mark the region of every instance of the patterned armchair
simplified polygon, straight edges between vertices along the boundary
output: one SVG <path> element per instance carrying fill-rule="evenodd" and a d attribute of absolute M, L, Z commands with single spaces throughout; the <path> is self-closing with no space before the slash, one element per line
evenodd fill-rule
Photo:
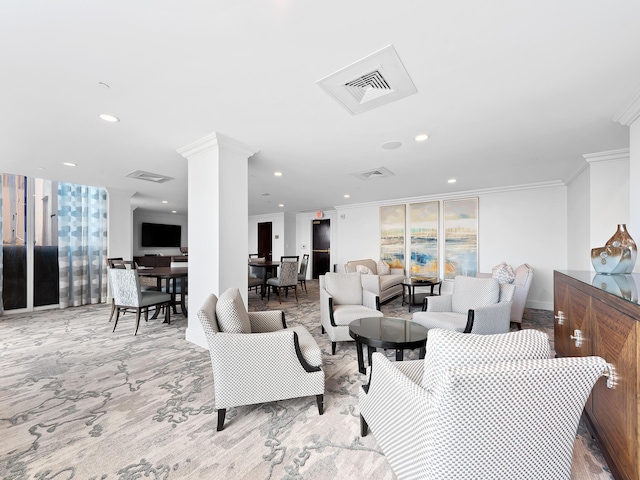
<path fill-rule="evenodd" d="M 381 353 L 374 353 L 370 384 L 360 389 L 361 433 L 364 437 L 370 428 L 398 479 L 516 479 L 525 478 L 570 480 L 573 448 L 579 420 L 586 401 L 599 376 L 611 374 L 610 366 L 600 357 L 549 358 L 549 341 L 543 332 L 527 330 L 497 335 L 477 335 L 434 329 L 429 332 L 426 358 L 422 360 L 391 363 Z"/>
<path fill-rule="evenodd" d="M 489 334 L 504 333 L 509 332 L 512 301 L 516 287 L 511 284 L 500 284 L 497 279 L 458 276 L 454 278 L 453 294 L 447 295 L 425 297 L 423 311 L 413 314 L 412 321 L 420 324 L 428 328 L 442 328 L 467 333 Z"/>
<path fill-rule="evenodd" d="M 310 333 L 302 326 L 287 328 L 283 311 L 247 312 L 238 289 L 229 289 L 218 298 L 214 294 L 209 295 L 197 314 L 207 339 L 213 370 L 215 398 L 215 406 L 218 411 L 217 431 L 223 430 L 226 408 L 315 395 L 320 416 L 323 412 L 324 376 L 321 351 Z"/>
<path fill-rule="evenodd" d="M 360 318 L 373 317 L 382 317 L 384 313 L 380 312 L 380 301 L 377 295 L 363 287 L 360 273 L 328 273 L 319 276 L 320 294 L 320 309 L 322 329 L 322 333 L 328 333 L 332 343 L 332 355 L 336 350 L 336 341 L 354 341 L 349 334 L 348 324 Z"/>

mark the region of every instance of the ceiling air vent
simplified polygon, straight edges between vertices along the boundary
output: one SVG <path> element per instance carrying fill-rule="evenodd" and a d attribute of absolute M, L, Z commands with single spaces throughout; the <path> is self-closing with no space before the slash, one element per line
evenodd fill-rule
<path fill-rule="evenodd" d="M 354 173 L 351 174 L 363 180 L 368 180 L 374 178 L 382 178 L 389 177 L 395 175 L 390 171 L 382 166 L 378 168 Z"/>
<path fill-rule="evenodd" d="M 164 183 L 171 180 L 175 178 L 162 175 L 144 171 L 134 171 L 125 176 L 127 177 L 157 183 Z"/>
<path fill-rule="evenodd" d="M 351 113 L 356 114 L 381 106 L 418 92 L 392 44 L 388 46 L 316 82 L 322 88 L 339 103 Z"/>

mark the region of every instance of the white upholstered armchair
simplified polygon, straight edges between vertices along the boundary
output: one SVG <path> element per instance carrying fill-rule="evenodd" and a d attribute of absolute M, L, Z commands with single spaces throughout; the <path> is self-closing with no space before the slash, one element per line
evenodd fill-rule
<path fill-rule="evenodd" d="M 448 295 L 426 297 L 422 312 L 413 313 L 412 321 L 420 324 L 428 328 L 442 328 L 467 333 L 492 334 L 509 332 L 510 326 L 510 315 L 515 286 L 511 284 L 500 284 L 495 278 L 482 278 L 458 276 L 454 279 L 453 293 Z"/>
<path fill-rule="evenodd" d="M 214 294 L 209 295 L 197 314 L 207 339 L 214 377 L 215 405 L 218 412 L 217 431 L 223 430 L 226 408 L 315 395 L 319 413 L 323 413 L 324 376 L 321 351 L 310 333 L 302 326 L 287 328 L 283 311 L 247 312 L 238 289 L 229 289 L 218 298 Z"/>
<path fill-rule="evenodd" d="M 496 479 L 570 479 L 573 447 L 579 420 L 586 401 L 594 385 L 603 374 L 612 372 L 601 357 L 550 358 L 547 336 L 541 331 L 526 330 L 497 335 L 477 335 L 434 329 L 429 331 L 425 360 L 390 362 L 381 353 L 374 353 L 370 384 L 360 389 L 361 433 L 364 437 L 370 428 L 398 479 Z"/>
<path fill-rule="evenodd" d="M 341 341 L 353 341 L 348 330 L 349 323 L 357 319 L 369 317 L 382 317 L 384 313 L 380 312 L 380 301 L 377 295 L 363 287 L 360 273 L 328 273 L 319 276 L 320 296 L 320 308 L 322 332 L 328 334 L 332 343 L 332 355 L 336 350 L 336 342 Z"/>

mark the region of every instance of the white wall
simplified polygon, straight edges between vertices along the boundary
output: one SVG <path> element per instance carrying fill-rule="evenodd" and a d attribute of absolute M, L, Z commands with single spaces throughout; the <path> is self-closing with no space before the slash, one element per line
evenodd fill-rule
<path fill-rule="evenodd" d="M 591 242 L 590 237 L 590 168 L 585 168 L 567 185 L 567 242 L 568 246 L 567 267 L 568 270 L 590 270 L 592 267 L 590 259 Z"/>
<path fill-rule="evenodd" d="M 637 245 L 640 245 L 640 118 L 634 121 L 630 127 L 630 196 L 629 200 L 630 206 L 630 216 L 628 224 L 628 230 L 633 239 L 635 240 Z M 640 273 L 640 260 L 637 261 L 633 272 Z"/>
<path fill-rule="evenodd" d="M 284 213 L 279 213 L 275 214 L 268 214 L 248 217 L 248 250 L 247 255 L 251 253 L 257 253 L 258 249 L 258 241 L 257 237 L 258 223 L 272 222 L 272 259 L 279 262 L 281 256 L 285 255 L 285 224 Z M 291 241 L 295 242 L 295 239 Z"/>
<path fill-rule="evenodd" d="M 145 211 L 139 211 L 137 208 L 133 213 L 133 230 L 132 234 L 133 242 L 133 256 L 142 256 L 146 254 L 160 254 L 169 256 L 174 255 L 182 255 L 178 247 L 172 248 L 164 248 L 142 247 L 140 235 L 142 222 L 173 225 L 181 225 L 181 246 L 188 246 L 188 216 L 177 214 L 167 214 Z"/>
<path fill-rule="evenodd" d="M 617 224 L 629 224 L 629 162 L 628 157 L 622 160 L 605 161 L 590 163 L 590 230 L 591 248 L 602 247 L 617 230 Z"/>
<path fill-rule="evenodd" d="M 131 204 L 131 199 L 132 193 L 120 191 L 116 189 L 108 188 L 108 237 L 107 258 L 119 257 L 130 261 L 133 257 L 133 246 L 132 242 L 133 234 L 133 216 Z"/>
<path fill-rule="evenodd" d="M 516 267 L 522 263 L 529 263 L 535 271 L 527 303 L 529 307 L 553 310 L 553 269 L 566 269 L 567 261 L 566 219 L 567 203 L 566 187 L 558 183 L 480 192 L 447 198 L 479 197 L 479 272 L 490 272 L 492 266 L 504 261 Z M 364 258 L 378 259 L 380 255 L 379 208 L 382 203 L 343 207 L 336 207 L 338 222 L 336 247 L 336 261 L 341 267 L 349 260 Z M 397 199 L 383 204 L 413 203 L 445 199 L 441 197 L 430 196 L 410 199 Z M 449 291 L 446 284 L 442 292 Z"/>
<path fill-rule="evenodd" d="M 283 237 L 285 255 L 297 255 L 296 250 L 296 217 L 295 213 L 285 213 L 284 216 L 284 239 Z"/>

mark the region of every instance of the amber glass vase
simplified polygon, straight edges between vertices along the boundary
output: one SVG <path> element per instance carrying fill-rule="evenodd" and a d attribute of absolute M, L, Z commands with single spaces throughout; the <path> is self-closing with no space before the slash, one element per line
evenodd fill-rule
<path fill-rule="evenodd" d="M 635 242 L 626 229 L 626 224 L 618 224 L 617 232 L 607 241 L 606 246 L 623 247 L 628 248 L 631 252 L 631 258 L 624 273 L 632 273 L 634 267 L 636 262 L 637 254 L 637 247 Z"/>

